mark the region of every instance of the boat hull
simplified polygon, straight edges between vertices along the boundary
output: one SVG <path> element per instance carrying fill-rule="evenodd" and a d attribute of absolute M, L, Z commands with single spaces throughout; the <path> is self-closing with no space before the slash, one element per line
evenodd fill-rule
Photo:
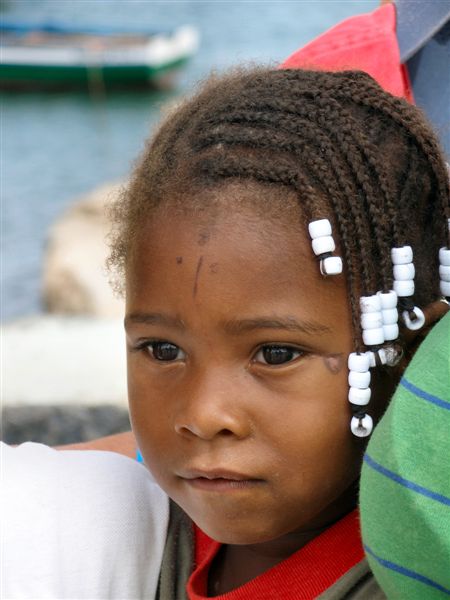
<path fill-rule="evenodd" d="M 186 56 L 160 66 L 138 65 L 47 65 L 25 64 L 0 64 L 0 89 L 48 87 L 77 87 L 106 86 L 110 87 L 131 86 L 141 86 L 166 87 L 171 75 L 184 65 L 189 60 Z"/>
<path fill-rule="evenodd" d="M 0 87 L 5 88 L 81 87 L 132 86 L 152 85 L 158 87 L 166 87 L 171 75 L 187 62 L 198 48 L 198 34 L 194 27 L 182 26 L 170 33 L 143 34 L 137 32 L 133 34 L 119 34 L 115 32 L 98 34 L 54 26 L 43 26 L 39 29 L 17 26 L 0 26 L 0 30 L 5 29 L 1 37 L 0 60 Z"/>

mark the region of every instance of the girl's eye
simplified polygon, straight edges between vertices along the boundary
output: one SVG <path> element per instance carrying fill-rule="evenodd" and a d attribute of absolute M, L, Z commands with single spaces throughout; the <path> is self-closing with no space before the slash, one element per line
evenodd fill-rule
<path fill-rule="evenodd" d="M 185 358 L 185 353 L 177 346 L 169 342 L 163 341 L 159 341 L 155 342 L 146 343 L 145 347 L 152 357 L 156 360 L 160 361 L 169 362 L 179 360 Z"/>
<path fill-rule="evenodd" d="M 289 346 L 273 345 L 265 345 L 257 353 L 254 360 L 257 362 L 261 362 L 270 365 L 278 365 L 290 362 L 294 360 L 303 354 L 301 351 Z"/>

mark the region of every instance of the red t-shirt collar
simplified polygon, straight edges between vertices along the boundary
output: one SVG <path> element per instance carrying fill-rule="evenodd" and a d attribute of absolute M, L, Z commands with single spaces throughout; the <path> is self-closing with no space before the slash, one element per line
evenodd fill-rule
<path fill-rule="evenodd" d="M 275 591 L 277 597 L 294 598 L 298 600 L 310 600 L 320 595 L 349 570 L 364 558 L 364 554 L 360 536 L 358 512 L 355 510 L 343 518 L 290 557 L 246 584 L 226 594 L 214 597 L 218 600 L 273 600 Z M 212 540 L 195 526 L 195 554 L 197 567 L 188 580 L 187 591 L 189 600 L 203 600 L 206 596 L 208 574 L 212 561 L 222 545 Z"/>

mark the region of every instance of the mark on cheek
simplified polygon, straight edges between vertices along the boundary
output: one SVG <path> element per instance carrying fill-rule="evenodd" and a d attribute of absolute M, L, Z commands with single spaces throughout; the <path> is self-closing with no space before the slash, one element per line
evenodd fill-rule
<path fill-rule="evenodd" d="M 216 274 L 218 271 L 219 263 L 211 263 L 209 266 L 209 270 L 211 274 Z"/>
<path fill-rule="evenodd" d="M 182 256 L 178 256 L 177 258 L 176 256 L 176 263 L 178 264 L 182 264 L 183 262 L 183 258 Z"/>
<path fill-rule="evenodd" d="M 336 374 L 341 371 L 345 364 L 344 355 L 342 354 L 330 354 L 322 358 L 325 366 L 332 374 Z"/>
<path fill-rule="evenodd" d="M 198 261 L 196 271 L 193 289 L 193 298 L 195 298 L 197 294 L 199 277 L 203 262 L 203 256 L 201 256 Z"/>

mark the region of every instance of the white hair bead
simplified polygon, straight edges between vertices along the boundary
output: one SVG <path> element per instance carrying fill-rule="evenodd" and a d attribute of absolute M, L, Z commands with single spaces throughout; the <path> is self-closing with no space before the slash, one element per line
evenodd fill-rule
<path fill-rule="evenodd" d="M 396 279 L 393 283 L 394 290 L 399 297 L 406 297 L 414 295 L 414 280 L 403 280 L 397 281 Z"/>
<path fill-rule="evenodd" d="M 411 330 L 419 330 L 425 323 L 425 316 L 422 310 L 416 306 L 412 309 L 416 316 L 416 319 L 414 320 L 411 319 L 408 311 L 403 311 L 402 316 L 403 320 L 407 328 Z"/>
<path fill-rule="evenodd" d="M 370 296 L 360 296 L 360 307 L 361 313 L 365 313 L 378 312 L 381 310 L 381 301 L 378 295 L 375 294 Z"/>
<path fill-rule="evenodd" d="M 381 363 L 383 365 L 387 364 L 387 358 L 386 351 L 384 348 L 380 348 L 378 351 L 378 356 Z"/>
<path fill-rule="evenodd" d="M 368 350 L 365 354 L 369 359 L 369 365 L 371 369 L 377 366 L 377 362 L 376 357 L 378 354 L 378 360 L 382 365 L 395 366 L 399 361 L 396 357 L 401 357 L 401 353 L 396 350 L 394 346 L 390 345 L 380 349 L 373 353 L 372 350 Z"/>
<path fill-rule="evenodd" d="M 375 329 L 363 330 L 362 335 L 363 341 L 366 346 L 379 345 L 384 344 L 384 335 L 383 328 L 382 327 Z"/>
<path fill-rule="evenodd" d="M 392 263 L 395 265 L 410 263 L 413 261 L 413 252 L 411 246 L 405 246 L 401 247 L 395 247 L 391 249 L 391 255 Z"/>
<path fill-rule="evenodd" d="M 356 417 L 357 416 L 352 417 L 350 426 L 353 434 L 358 437 L 365 437 L 369 436 L 372 431 L 373 427 L 373 421 L 370 415 L 365 414 L 362 418 Z"/>
<path fill-rule="evenodd" d="M 369 370 L 365 371 L 366 372 L 349 371 L 348 380 L 349 385 L 356 388 L 363 389 L 368 388 L 370 384 L 371 375 Z"/>
<path fill-rule="evenodd" d="M 361 372 L 363 373 L 369 371 L 370 361 L 369 356 L 366 355 L 369 353 L 350 353 L 348 359 L 348 367 L 350 371 Z"/>
<path fill-rule="evenodd" d="M 415 268 L 413 263 L 408 263 L 404 264 L 395 264 L 393 268 L 393 274 L 395 280 L 410 280 L 414 279 L 415 273 Z"/>
<path fill-rule="evenodd" d="M 337 256 L 331 256 L 325 258 L 320 261 L 320 270 L 322 275 L 334 275 L 342 273 L 343 265 L 341 257 Z"/>
<path fill-rule="evenodd" d="M 331 224 L 328 219 L 321 219 L 314 221 L 310 222 L 308 226 L 309 233 L 312 239 L 315 239 L 319 237 L 331 236 L 332 232 Z"/>
<path fill-rule="evenodd" d="M 383 323 L 383 325 L 387 325 L 396 324 L 398 321 L 398 310 L 395 308 L 388 308 L 390 309 L 385 309 L 381 311 Z"/>
<path fill-rule="evenodd" d="M 383 319 L 381 310 L 380 312 L 364 313 L 361 314 L 361 327 L 365 330 L 378 328 L 383 326 Z"/>
<path fill-rule="evenodd" d="M 442 266 L 450 266 L 450 249 L 445 247 L 441 247 L 439 251 L 439 261 Z"/>
<path fill-rule="evenodd" d="M 369 368 L 374 368 L 376 365 L 376 360 L 375 353 L 372 351 L 366 351 L 365 354 L 368 358 L 369 362 Z"/>
<path fill-rule="evenodd" d="M 350 387 L 349 390 L 348 399 L 350 403 L 361 406 L 365 406 L 370 402 L 371 392 L 370 388 L 366 388 L 362 389 L 354 387 Z"/>
<path fill-rule="evenodd" d="M 450 282 L 441 280 L 440 283 L 440 291 L 442 295 L 446 297 L 450 297 Z"/>
<path fill-rule="evenodd" d="M 320 237 L 312 239 L 312 247 L 315 254 L 317 256 L 321 255 L 325 253 L 332 252 L 335 250 L 335 244 L 334 240 L 332 236 L 323 236 L 325 237 Z"/>
<path fill-rule="evenodd" d="M 450 282 L 450 266 L 440 265 L 439 268 L 439 273 L 441 281 Z"/>
<path fill-rule="evenodd" d="M 399 336 L 399 328 L 397 324 L 393 324 L 389 324 L 383 325 L 383 330 L 385 341 L 391 341 L 397 339 Z"/>
<path fill-rule="evenodd" d="M 393 289 L 388 292 L 377 292 L 377 294 L 380 299 L 381 305 L 381 309 L 384 310 L 389 309 L 396 308 L 398 299 L 397 294 Z"/>

